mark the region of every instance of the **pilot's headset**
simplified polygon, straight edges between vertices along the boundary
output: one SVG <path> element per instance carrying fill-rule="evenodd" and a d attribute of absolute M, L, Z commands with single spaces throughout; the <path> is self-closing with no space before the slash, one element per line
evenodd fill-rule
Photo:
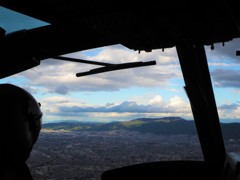
<path fill-rule="evenodd" d="M 26 161 L 30 155 L 33 146 L 37 140 L 39 133 L 41 129 L 42 113 L 39 104 L 32 95 L 25 90 L 17 86 L 10 84 L 0 84 L 0 150 L 2 158 L 8 163 L 15 164 L 19 164 Z"/>

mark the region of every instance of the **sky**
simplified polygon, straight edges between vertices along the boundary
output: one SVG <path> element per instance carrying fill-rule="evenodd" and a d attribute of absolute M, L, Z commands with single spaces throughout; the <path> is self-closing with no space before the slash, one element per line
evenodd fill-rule
<path fill-rule="evenodd" d="M 189 101 L 184 90 L 184 83 L 175 47 L 164 50 L 154 50 L 148 53 L 143 51 L 139 52 L 131 50 L 119 44 L 115 45 L 62 55 L 64 56 L 110 63 L 119 63 L 156 60 L 156 65 L 116 71 L 82 77 L 76 77 L 76 73 L 90 70 L 99 66 L 49 59 L 43 60 L 40 65 L 26 71 L 1 79 L 0 83 L 9 83 L 14 84 L 23 88 L 30 92 L 42 106 L 43 115 L 43 123 L 53 122 L 65 120 L 74 120 L 90 122 L 96 121 L 100 122 L 123 121 L 145 117 L 154 117 L 179 116 L 190 120 L 193 119 Z M 240 50 L 240 40 L 238 39 L 225 43 L 225 47 L 220 44 L 215 44 L 214 50 L 211 50 L 209 46 L 205 47 L 206 52 L 220 120 L 223 122 L 240 122 L 240 57 L 235 55 L 237 50 Z M 15 28 L 8 25 L 10 33 Z M 32 28 L 39 24 L 33 24 Z M 3 12 L 0 8 L 0 14 Z"/>

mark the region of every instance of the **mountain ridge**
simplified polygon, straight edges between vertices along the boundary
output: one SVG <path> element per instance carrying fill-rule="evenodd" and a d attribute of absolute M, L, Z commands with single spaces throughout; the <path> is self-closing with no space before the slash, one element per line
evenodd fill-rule
<path fill-rule="evenodd" d="M 189 135 L 197 135 L 195 124 L 193 120 L 187 120 L 183 118 L 179 117 L 164 117 L 162 118 L 139 118 L 127 121 L 119 122 L 99 123 L 101 122 L 80 122 L 76 121 L 66 122 L 60 122 L 43 124 L 41 129 L 48 130 L 57 130 L 78 131 L 101 131 L 122 130 L 137 131 L 143 133 L 148 133 L 168 135 L 188 134 Z M 240 123 L 221 123 L 222 132 L 223 132 L 224 139 L 240 139 Z"/>

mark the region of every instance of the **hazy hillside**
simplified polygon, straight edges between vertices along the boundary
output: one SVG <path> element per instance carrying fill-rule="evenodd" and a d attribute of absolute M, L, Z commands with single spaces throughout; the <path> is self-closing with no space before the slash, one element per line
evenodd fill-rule
<path fill-rule="evenodd" d="M 64 122 L 44 124 L 42 128 L 46 130 L 58 130 L 79 131 L 104 131 L 124 129 L 125 130 L 136 131 L 144 133 L 149 133 L 169 135 L 183 134 L 187 134 L 192 135 L 197 134 L 194 121 L 190 121 L 179 117 L 167 117 L 163 118 L 141 118 L 123 122 L 101 123 L 91 123 L 73 122 L 75 121 L 69 122 Z M 224 137 L 227 139 L 240 139 L 240 123 L 223 123 L 221 124 Z"/>

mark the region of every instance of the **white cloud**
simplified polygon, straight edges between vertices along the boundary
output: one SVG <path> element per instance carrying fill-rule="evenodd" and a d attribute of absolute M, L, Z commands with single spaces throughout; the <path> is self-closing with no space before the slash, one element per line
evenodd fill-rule
<path fill-rule="evenodd" d="M 240 119 L 240 106 L 239 102 L 234 102 L 236 103 L 231 103 L 223 104 L 219 106 L 218 107 L 218 111 L 220 118 L 225 119 Z"/>
<path fill-rule="evenodd" d="M 172 107 L 179 107 L 186 106 L 187 105 L 185 101 L 180 97 L 179 96 L 175 96 L 171 98 L 169 102 L 169 105 Z"/>
<path fill-rule="evenodd" d="M 161 105 L 165 104 L 165 103 L 162 96 L 158 95 L 149 100 L 149 104 L 154 105 L 154 104 L 157 105 Z"/>

